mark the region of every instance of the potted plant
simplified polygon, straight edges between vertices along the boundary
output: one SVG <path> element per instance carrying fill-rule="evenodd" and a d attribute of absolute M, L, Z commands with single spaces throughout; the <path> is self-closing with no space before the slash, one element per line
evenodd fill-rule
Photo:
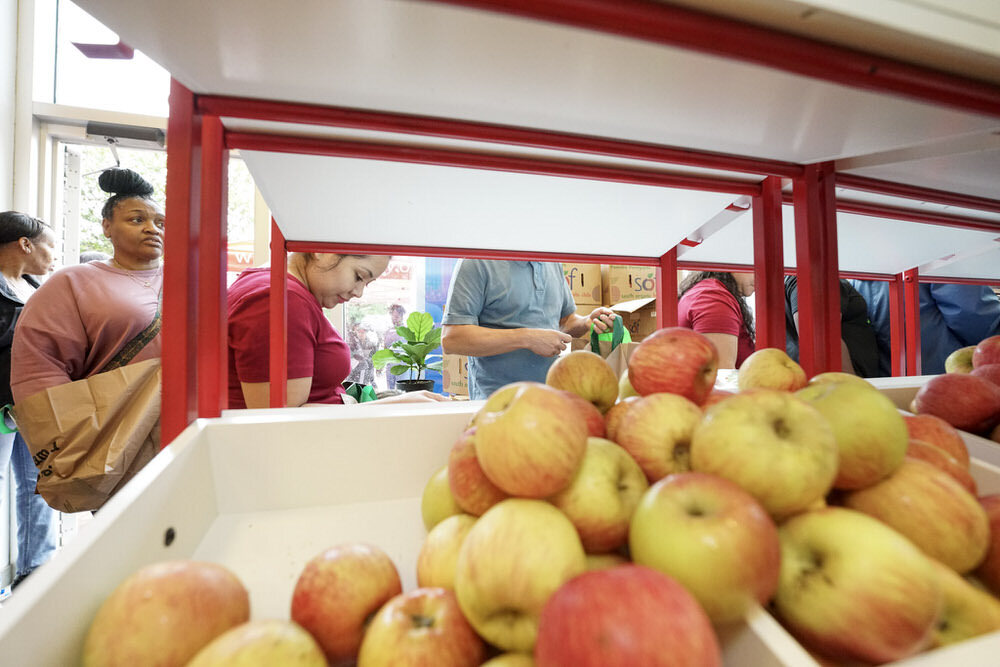
<path fill-rule="evenodd" d="M 397 377 L 409 373 L 408 379 L 397 380 L 396 386 L 403 391 L 432 390 L 435 382 L 422 377 L 425 370 L 441 371 L 442 367 L 442 354 L 432 354 L 433 350 L 439 350 L 442 330 L 434 325 L 432 316 L 425 312 L 412 312 L 407 318 L 405 326 L 397 326 L 395 330 L 402 340 L 393 342 L 389 347 L 375 352 L 372 358 L 375 369 L 389 368 L 389 372 Z"/>

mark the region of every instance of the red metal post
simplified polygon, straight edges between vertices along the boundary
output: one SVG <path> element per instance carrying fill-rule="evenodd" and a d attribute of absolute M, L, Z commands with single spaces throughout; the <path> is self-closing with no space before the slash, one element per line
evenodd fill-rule
<path fill-rule="evenodd" d="M 197 258 L 199 190 L 195 185 L 200 181 L 201 118 L 195 111 L 193 93 L 172 78 L 167 136 L 166 228 L 164 262 L 164 283 L 162 339 L 162 373 L 161 446 L 167 446 L 196 416 L 196 395 L 195 354 L 197 338 L 195 319 Z"/>
<path fill-rule="evenodd" d="M 287 403 L 287 260 L 286 241 L 276 222 L 271 218 L 271 239 L 270 244 L 271 288 L 269 298 L 269 378 L 270 382 L 269 401 L 270 407 L 285 407 Z"/>
<path fill-rule="evenodd" d="M 780 177 L 768 176 L 762 183 L 761 194 L 752 198 L 755 288 L 756 308 L 756 349 L 769 347 L 785 349 L 786 335 L 785 328 L 784 269 L 782 215 L 782 194 Z"/>
<path fill-rule="evenodd" d="M 226 287 L 225 280 L 227 260 L 228 152 L 224 147 L 224 128 L 219 117 L 207 116 L 202 119 L 202 129 L 200 233 L 198 240 L 198 319 L 197 371 L 198 417 L 218 417 L 227 406 L 228 392 L 228 362 L 226 336 Z"/>
<path fill-rule="evenodd" d="M 660 263 L 656 270 L 656 312 L 657 328 L 678 326 L 677 300 L 678 284 L 677 277 L 677 250 L 675 246 L 666 252 L 660 259 Z"/>
<path fill-rule="evenodd" d="M 806 166 L 804 176 L 793 180 L 798 285 L 800 362 L 809 377 L 821 372 L 841 370 L 840 337 L 840 318 L 834 165 L 828 162 Z"/>
<path fill-rule="evenodd" d="M 891 372 L 894 377 L 906 375 L 906 364 L 904 326 L 905 319 L 903 294 L 904 274 L 896 274 L 895 279 L 888 281 L 889 293 L 889 300 Z"/>
<path fill-rule="evenodd" d="M 903 283 L 905 319 L 906 363 L 906 375 L 912 376 L 921 374 L 920 298 L 919 291 L 919 277 L 918 272 L 915 268 L 903 272 Z"/>

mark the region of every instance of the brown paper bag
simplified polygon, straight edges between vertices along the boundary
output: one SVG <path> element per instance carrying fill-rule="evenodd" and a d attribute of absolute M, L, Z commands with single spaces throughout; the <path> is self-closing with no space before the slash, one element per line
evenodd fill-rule
<path fill-rule="evenodd" d="M 599 334 L 592 327 L 589 339 L 589 349 L 603 357 L 619 379 L 628 367 L 628 361 L 638 344 L 631 342 L 631 338 L 626 336 L 621 316 L 615 316 L 610 340 L 601 339 Z"/>
<path fill-rule="evenodd" d="M 150 359 L 38 392 L 17 404 L 14 409 L 17 425 L 31 452 L 39 472 L 37 490 L 51 507 L 65 513 L 98 509 L 159 451 L 159 433 L 161 368 L 159 359 Z"/>

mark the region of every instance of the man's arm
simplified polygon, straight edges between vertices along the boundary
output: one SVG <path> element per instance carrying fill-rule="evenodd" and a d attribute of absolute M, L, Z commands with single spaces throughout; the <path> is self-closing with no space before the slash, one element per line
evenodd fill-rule
<path fill-rule="evenodd" d="M 974 345 L 983 339 L 997 333 L 1000 328 L 1000 300 L 989 287 L 957 284 L 939 284 L 935 283 L 930 285 L 930 294 L 948 327 L 964 345 Z"/>
<path fill-rule="evenodd" d="M 560 320 L 560 330 L 566 333 L 573 337 L 578 337 L 589 333 L 591 322 L 593 324 L 598 333 L 603 333 L 611 329 L 616 316 L 614 312 L 608 308 L 600 307 L 595 309 L 585 317 L 574 312 Z"/>
<path fill-rule="evenodd" d="M 445 353 L 472 356 L 490 356 L 520 349 L 527 349 L 541 356 L 549 357 L 558 355 L 573 338 L 565 332 L 547 329 L 496 329 L 472 325 L 443 325 L 442 330 L 442 348 Z"/>

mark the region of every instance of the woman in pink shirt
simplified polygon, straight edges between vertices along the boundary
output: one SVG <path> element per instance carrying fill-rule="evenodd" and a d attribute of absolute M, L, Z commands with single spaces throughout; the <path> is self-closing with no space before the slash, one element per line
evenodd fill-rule
<path fill-rule="evenodd" d="M 695 272 L 683 279 L 679 287 L 678 318 L 679 326 L 690 328 L 703 334 L 713 342 L 719 352 L 719 368 L 738 368 L 754 350 L 755 331 L 752 313 L 745 299 L 754 293 L 755 279 L 753 273 Z"/>
<path fill-rule="evenodd" d="M 102 226 L 114 249 L 112 259 L 67 267 L 53 274 L 35 293 L 25 307 L 17 323 L 12 349 L 11 389 L 16 403 L 47 388 L 82 379 L 117 366 L 160 357 L 160 300 L 163 282 L 161 261 L 164 235 L 164 216 L 162 207 L 152 199 L 153 187 L 132 170 L 115 168 L 103 171 L 99 179 L 100 187 L 111 195 L 102 209 Z"/>

